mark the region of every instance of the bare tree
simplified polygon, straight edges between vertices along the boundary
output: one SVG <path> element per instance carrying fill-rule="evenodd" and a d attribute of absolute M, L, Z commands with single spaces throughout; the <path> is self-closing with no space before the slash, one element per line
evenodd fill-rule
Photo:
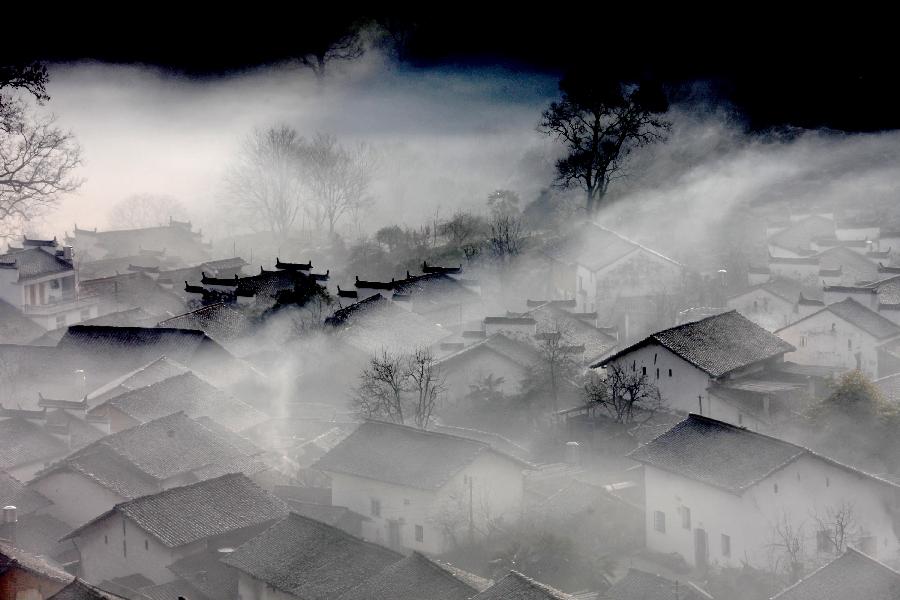
<path fill-rule="evenodd" d="M 416 426 L 426 430 L 437 402 L 446 388 L 439 366 L 431 351 L 426 348 L 417 348 L 407 359 L 407 377 L 412 395 L 413 416 Z"/>
<path fill-rule="evenodd" d="M 403 357 L 383 349 L 381 353 L 371 358 L 369 364 L 360 376 L 360 383 L 356 391 L 355 404 L 362 415 L 371 418 L 375 417 L 385 419 L 398 424 L 404 424 L 404 390 L 406 383 L 406 371 Z"/>
<path fill-rule="evenodd" d="M 356 23 L 348 24 L 337 22 L 333 23 L 324 23 L 320 29 L 307 40 L 307 51 L 299 57 L 302 65 L 312 70 L 320 84 L 324 80 L 328 65 L 334 62 L 355 60 L 363 56 L 365 52 L 365 45 L 360 26 Z"/>
<path fill-rule="evenodd" d="M 226 177 L 226 184 L 235 208 L 244 222 L 260 224 L 267 230 L 284 237 L 291 231 L 303 204 L 304 190 L 301 172 L 300 152 L 302 140 L 294 129 L 283 125 L 263 130 L 258 130 L 246 138 L 241 145 L 236 163 L 232 166 Z"/>
<path fill-rule="evenodd" d="M 371 148 L 363 143 L 347 148 L 341 145 L 333 135 L 317 134 L 311 141 L 301 143 L 301 156 L 303 168 L 303 176 L 310 200 L 311 216 L 321 228 L 327 223 L 329 233 L 333 234 L 337 223 L 346 215 L 372 204 L 372 200 L 369 191 L 376 165 L 375 155 Z"/>
<path fill-rule="evenodd" d="M 523 228 L 521 219 L 510 215 L 495 214 L 490 223 L 490 231 L 488 239 L 488 245 L 494 258 L 505 263 L 509 262 L 521 253 L 526 238 Z"/>
<path fill-rule="evenodd" d="M 560 82 L 562 97 L 543 112 L 539 130 L 563 142 L 568 153 L 556 162 L 557 184 L 564 188 L 579 187 L 585 192 L 587 214 L 594 214 L 606 194 L 611 181 L 622 174 L 623 161 L 633 149 L 662 140 L 671 125 L 660 115 L 669 108 L 661 89 L 648 84 L 634 85 L 602 80 L 603 70 L 570 74 Z"/>
<path fill-rule="evenodd" d="M 605 378 L 589 382 L 585 387 L 585 397 L 589 405 L 601 408 L 614 423 L 627 424 L 647 421 L 659 410 L 665 406 L 657 386 L 653 384 L 644 372 L 630 371 L 616 362 L 607 365 Z"/>
<path fill-rule="evenodd" d="M 521 211 L 519 204 L 521 199 L 516 192 L 510 190 L 498 189 L 488 195 L 487 202 L 490 211 L 494 214 L 514 216 L 518 215 Z"/>
<path fill-rule="evenodd" d="M 57 205 L 62 195 L 80 188 L 83 181 L 75 176 L 75 171 L 81 163 L 80 148 L 71 133 L 58 129 L 52 116 L 38 116 L 32 113 L 20 99 L 4 99 L 0 121 L 0 236 L 5 237 L 18 234 L 27 222 L 46 213 Z"/>
<path fill-rule="evenodd" d="M 456 247 L 462 248 L 470 241 L 482 234 L 486 228 L 484 220 L 470 213 L 462 211 L 457 211 L 452 217 L 440 224 L 439 233 L 447 238 L 450 244 Z"/>
<path fill-rule="evenodd" d="M 356 391 L 355 404 L 364 417 L 384 419 L 400 424 L 410 421 L 423 430 L 427 428 L 435 408 L 446 389 L 440 369 L 431 351 L 426 348 L 418 348 L 409 354 L 395 354 L 385 350 L 371 359 L 369 365 L 360 376 L 360 383 Z"/>
<path fill-rule="evenodd" d="M 804 537 L 804 523 L 795 524 L 789 515 L 785 512 L 774 525 L 772 531 L 772 541 L 769 545 L 770 549 L 775 553 L 773 557 L 773 567 L 776 572 L 781 571 L 788 574 L 792 583 L 800 579 L 803 573 L 804 557 L 803 541 Z"/>
<path fill-rule="evenodd" d="M 131 229 L 167 225 L 171 218 L 182 220 L 186 218 L 187 210 L 181 202 L 172 196 L 152 194 L 134 194 L 120 201 L 111 208 L 108 215 L 108 221 L 110 226 L 117 229 Z"/>
<path fill-rule="evenodd" d="M 3 93 L 4 90 L 17 90 L 31 95 L 40 104 L 50 99 L 46 91 L 46 85 L 49 79 L 48 73 L 45 65 L 38 63 L 27 63 L 29 64 L 5 65 L 0 65 L 0 115 L 5 115 L 4 109 L 11 100 L 9 96 Z"/>
<path fill-rule="evenodd" d="M 855 542 L 858 536 L 858 527 L 854 505 L 850 502 L 845 501 L 836 506 L 830 506 L 825 509 L 824 515 L 815 512 L 811 515 L 817 526 L 817 536 L 822 536 L 834 554 L 839 555 L 845 551 L 848 544 Z"/>
<path fill-rule="evenodd" d="M 571 341 L 571 332 L 564 322 L 556 320 L 551 330 L 538 334 L 537 347 L 541 362 L 536 367 L 532 375 L 542 382 L 547 390 L 552 412 L 555 416 L 559 408 L 559 397 L 561 389 L 569 382 L 570 386 L 578 373 L 578 364 L 574 357 L 573 347 Z"/>

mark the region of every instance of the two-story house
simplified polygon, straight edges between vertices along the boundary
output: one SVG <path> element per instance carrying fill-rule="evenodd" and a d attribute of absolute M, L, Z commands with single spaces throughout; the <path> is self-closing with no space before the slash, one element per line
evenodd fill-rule
<path fill-rule="evenodd" d="M 836 542 L 855 545 L 870 555 L 896 560 L 900 547 L 898 538 L 900 510 L 900 486 L 837 462 L 797 445 L 694 413 L 662 435 L 628 455 L 644 466 L 646 545 L 651 551 L 679 554 L 690 565 L 701 568 L 712 565 L 737 566 L 746 563 L 757 568 L 775 571 L 796 569 L 795 562 L 818 564 L 843 551 Z"/>
<path fill-rule="evenodd" d="M 784 354 L 795 348 L 735 311 L 730 311 L 660 331 L 592 366 L 607 368 L 614 364 L 620 369 L 646 378 L 647 383 L 657 388 L 668 410 L 683 413 L 693 412 L 738 423 L 743 419 L 742 414 L 731 405 L 719 401 L 708 394 L 708 388 L 717 383 L 766 370 L 783 362 Z"/>
<path fill-rule="evenodd" d="M 878 347 L 900 336 L 900 326 L 859 303 L 851 296 L 842 301 L 829 304 L 816 312 L 774 332 L 795 348 L 787 354 L 789 360 L 802 364 L 858 369 L 870 377 L 878 377 Z"/>
<path fill-rule="evenodd" d="M 363 525 L 363 538 L 396 549 L 406 549 L 438 554 L 480 535 L 492 525 L 515 522 L 521 516 L 523 505 L 523 471 L 529 464 L 496 450 L 489 444 L 469 438 L 377 421 L 366 421 L 315 464 L 314 468 L 326 472 L 332 479 L 332 502 L 370 518 Z"/>
<path fill-rule="evenodd" d="M 60 248 L 57 240 L 30 240 L 25 238 L 22 248 L 14 249 L 0 256 L 0 299 L 21 310 L 24 314 L 47 330 L 56 329 L 98 316 L 96 301 L 79 298 L 77 274 L 74 266 L 71 247 Z"/>

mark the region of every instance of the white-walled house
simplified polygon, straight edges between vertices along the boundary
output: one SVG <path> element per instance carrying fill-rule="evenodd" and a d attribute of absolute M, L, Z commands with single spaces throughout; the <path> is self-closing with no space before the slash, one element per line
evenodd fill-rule
<path fill-rule="evenodd" d="M 236 540 L 245 541 L 287 513 L 287 508 L 282 501 L 263 490 L 243 475 L 232 474 L 138 498 L 118 505 L 70 533 L 65 539 L 74 539 L 80 556 L 79 576 L 90 581 L 102 581 L 139 573 L 159 585 L 176 579 L 174 573 L 166 567 L 185 557 L 222 546 L 233 546 Z"/>
<path fill-rule="evenodd" d="M 864 306 L 850 296 L 842 301 L 829 304 L 820 310 L 790 325 L 774 332 L 795 347 L 788 355 L 788 359 L 799 364 L 828 366 L 860 370 L 870 377 L 878 377 L 878 346 L 900 336 L 900 326 Z"/>
<path fill-rule="evenodd" d="M 520 388 L 520 384 L 534 369 L 540 362 L 541 356 L 533 346 L 500 333 L 495 333 L 441 359 L 439 364 L 451 400 L 459 401 L 464 398 L 471 392 L 472 386 L 483 385 L 490 379 L 496 390 L 508 394 L 515 394 Z"/>
<path fill-rule="evenodd" d="M 469 535 L 484 530 L 489 523 L 512 523 L 520 518 L 523 506 L 524 471 L 528 464 L 494 449 L 488 444 L 468 438 L 377 421 L 366 421 L 352 434 L 319 460 L 313 467 L 328 473 L 332 480 L 332 502 L 370 518 L 363 525 L 363 538 L 398 550 L 403 549 L 439 554 L 453 547 L 455 541 L 466 541 Z"/>
<path fill-rule="evenodd" d="M 784 532 L 791 531 L 790 540 L 799 544 L 802 558 L 810 565 L 821 564 L 842 550 L 829 541 L 835 527 L 834 512 L 849 505 L 854 523 L 845 541 L 882 560 L 896 561 L 900 551 L 900 486 L 839 463 L 800 446 L 698 415 L 691 415 L 672 429 L 630 454 L 631 458 L 643 464 L 646 500 L 646 545 L 651 551 L 680 554 L 691 566 L 739 566 L 745 562 L 759 569 L 776 570 L 786 569 L 784 553 L 778 544 L 783 542 Z"/>
<path fill-rule="evenodd" d="M 755 285 L 732 296 L 726 300 L 726 306 L 730 309 L 736 310 L 744 316 L 768 331 L 775 331 L 813 312 L 822 306 L 822 303 L 812 299 L 813 294 L 808 289 L 805 296 L 802 286 L 795 281 L 784 279 L 774 279 L 761 284 Z"/>
<path fill-rule="evenodd" d="M 613 363 L 627 371 L 646 375 L 649 383 L 656 386 L 666 404 L 668 410 L 684 413 L 692 412 L 717 418 L 722 417 L 736 423 L 741 417 L 731 406 L 721 403 L 709 395 L 708 390 L 715 383 L 759 372 L 783 362 L 784 354 L 795 348 L 733 310 L 728 312 L 660 331 L 592 366 L 607 367 Z"/>
<path fill-rule="evenodd" d="M 98 316 L 98 306 L 95 300 L 79 298 L 77 273 L 74 266 L 71 247 L 60 248 L 56 240 L 30 240 L 25 238 L 22 248 L 14 249 L 0 256 L 0 299 L 17 308 L 29 318 L 47 330 L 57 329 L 84 321 Z"/>

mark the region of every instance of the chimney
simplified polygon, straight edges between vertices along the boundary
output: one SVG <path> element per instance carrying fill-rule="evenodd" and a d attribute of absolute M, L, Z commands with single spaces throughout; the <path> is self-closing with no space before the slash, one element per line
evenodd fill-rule
<path fill-rule="evenodd" d="M 9 505 L 2 508 L 2 522 L 0 522 L 0 538 L 7 540 L 13 545 L 15 545 L 16 541 L 17 510 L 16 506 Z"/>
<path fill-rule="evenodd" d="M 67 245 L 63 247 L 63 257 L 66 261 L 70 261 L 70 263 L 73 259 L 73 247 L 69 245 Z"/>

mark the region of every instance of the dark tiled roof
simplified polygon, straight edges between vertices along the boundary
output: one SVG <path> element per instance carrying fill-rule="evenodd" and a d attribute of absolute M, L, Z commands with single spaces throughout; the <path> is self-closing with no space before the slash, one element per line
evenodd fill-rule
<path fill-rule="evenodd" d="M 511 570 L 509 574 L 489 588 L 473 597 L 472 600 L 573 600 L 572 596 L 538 582 L 516 571 Z"/>
<path fill-rule="evenodd" d="M 34 321 L 23 314 L 19 309 L 0 299 L 0 343 L 9 344 L 19 344 L 28 343 L 44 334 L 45 330 Z"/>
<path fill-rule="evenodd" d="M 71 540 L 61 541 L 59 540 L 71 531 L 72 526 L 49 515 L 43 514 L 31 514 L 17 517 L 15 542 L 18 547 L 34 554 L 48 557 L 63 563 L 62 557 L 69 555 L 77 555 L 77 550 Z"/>
<path fill-rule="evenodd" d="M 261 525 L 282 517 L 288 511 L 283 502 L 263 490 L 242 474 L 231 474 L 138 498 L 121 504 L 72 532 L 66 537 L 76 537 L 89 528 L 115 514 L 121 514 L 168 547 L 174 548 L 248 527 Z"/>
<path fill-rule="evenodd" d="M 823 251 L 817 255 L 821 268 L 831 270 L 840 268 L 842 273 L 842 279 L 844 283 L 854 284 L 865 281 L 873 281 L 879 278 L 877 266 L 873 261 L 848 248 L 840 246 Z"/>
<path fill-rule="evenodd" d="M 680 600 L 711 600 L 713 596 L 701 591 L 689 582 L 676 582 L 654 574 L 631 568 L 621 580 L 617 582 L 605 592 L 602 597 L 606 597 L 616 600 L 672 600 L 676 598 Z"/>
<path fill-rule="evenodd" d="M 416 428 L 377 421 L 367 421 L 317 462 L 314 468 L 326 471 L 351 475 L 419 489 L 439 489 L 457 472 L 491 449 L 488 444 L 464 437 L 420 430 Z"/>
<path fill-rule="evenodd" d="M 126 352 L 132 357 L 141 357 L 151 360 L 162 356 L 166 356 L 183 363 L 188 363 L 195 357 L 201 354 L 209 358 L 220 358 L 224 360 L 233 358 L 226 350 L 200 331 L 185 329 L 166 328 L 97 326 L 74 325 L 70 327 L 57 346 L 62 349 L 76 350 L 95 354 L 116 356 Z"/>
<path fill-rule="evenodd" d="M 179 560 L 168 566 L 168 569 L 206 596 L 212 599 L 225 599 L 237 597 L 238 572 L 225 564 L 220 560 L 227 555 L 216 548 L 211 548 L 206 551 L 194 554 Z M 186 596 L 192 600 L 195 599 L 191 596 Z"/>
<path fill-rule="evenodd" d="M 306 600 L 323 600 L 336 598 L 400 560 L 402 556 L 386 548 L 365 542 L 331 526 L 291 513 L 284 519 L 244 544 L 224 559 L 225 563 L 281 591 Z"/>
<path fill-rule="evenodd" d="M 249 325 L 249 320 L 241 313 L 221 303 L 216 303 L 159 322 L 157 326 L 184 329 L 192 329 L 201 330 L 215 340 L 226 341 L 247 332 Z"/>
<path fill-rule="evenodd" d="M 389 566 L 374 576 L 339 597 L 339 600 L 467 600 L 480 591 L 468 583 L 457 577 L 455 573 L 417 552 Z"/>
<path fill-rule="evenodd" d="M 108 447 L 100 445 L 91 450 L 79 452 L 52 466 L 38 474 L 38 478 L 42 478 L 58 472 L 71 471 L 81 475 L 112 491 L 120 497 L 129 499 L 157 492 L 160 488 L 158 480 L 144 473 L 128 460 L 120 456 Z"/>
<path fill-rule="evenodd" d="M 641 342 L 623 350 L 604 360 L 601 364 L 606 364 L 610 361 L 650 343 L 656 342 L 715 378 L 745 366 L 795 350 L 791 345 L 732 310 L 727 312 L 657 332 Z"/>
<path fill-rule="evenodd" d="M 11 505 L 16 506 L 20 517 L 49 506 L 52 502 L 48 499 L 38 492 L 27 487 L 22 482 L 3 471 L 0 471 L 0 505 L 4 506 Z"/>
<path fill-rule="evenodd" d="M 206 596 L 194 588 L 186 581 L 182 579 L 177 579 L 172 581 L 161 584 L 148 586 L 139 588 L 132 596 L 135 600 L 179 600 L 179 598 L 185 598 L 191 600 L 218 600 Z"/>
<path fill-rule="evenodd" d="M 665 433 L 628 455 L 634 460 L 738 494 L 809 451 L 799 446 L 705 417 L 692 414 Z"/>
<path fill-rule="evenodd" d="M 850 599 L 869 600 L 897 600 L 900 596 L 900 573 L 857 551 L 850 549 L 840 557 L 775 596 L 772 600 L 846 600 Z"/>
<path fill-rule="evenodd" d="M 0 469 L 8 469 L 18 466 L 43 461 L 47 462 L 63 455 L 69 450 L 67 444 L 58 438 L 46 432 L 43 428 L 32 422 L 20 417 L 15 417 L 0 421 Z"/>
<path fill-rule="evenodd" d="M 105 385 L 90 392 L 87 396 L 90 405 L 95 405 L 125 392 L 153 384 L 190 371 L 186 367 L 164 356 L 152 361 L 109 382 Z"/>
<path fill-rule="evenodd" d="M 0 256 L 0 268 L 15 268 L 18 272 L 18 280 L 21 281 L 74 270 L 72 263 L 50 252 L 37 248 L 32 248 L 17 252 Z"/>
<path fill-rule="evenodd" d="M 107 314 L 81 322 L 79 325 L 100 325 L 121 327 L 134 326 L 142 327 L 147 326 L 152 326 L 156 324 L 157 319 L 141 308 L 138 307 Z M 67 331 L 69 327 L 64 327 L 48 331 L 43 335 L 35 339 L 31 343 L 37 345 L 57 345 Z"/>
<path fill-rule="evenodd" d="M 234 398 L 189 371 L 149 385 L 125 392 L 108 400 L 90 411 L 99 414 L 110 408 L 116 409 L 139 422 L 143 423 L 178 412 L 183 412 L 189 417 L 194 418 L 207 416 L 232 430 L 243 429 L 266 420 L 267 416 L 254 408 Z"/>
<path fill-rule="evenodd" d="M 48 600 L 125 600 L 124 596 L 119 596 L 103 590 L 76 578 L 73 582 L 63 588 L 58 592 L 49 597 Z"/>
<path fill-rule="evenodd" d="M 530 344 L 510 338 L 500 332 L 492 335 L 442 358 L 439 363 L 443 365 L 450 365 L 456 361 L 467 357 L 478 356 L 479 351 L 488 350 L 506 358 L 518 366 L 529 369 L 540 363 L 541 357 L 537 350 Z"/>

